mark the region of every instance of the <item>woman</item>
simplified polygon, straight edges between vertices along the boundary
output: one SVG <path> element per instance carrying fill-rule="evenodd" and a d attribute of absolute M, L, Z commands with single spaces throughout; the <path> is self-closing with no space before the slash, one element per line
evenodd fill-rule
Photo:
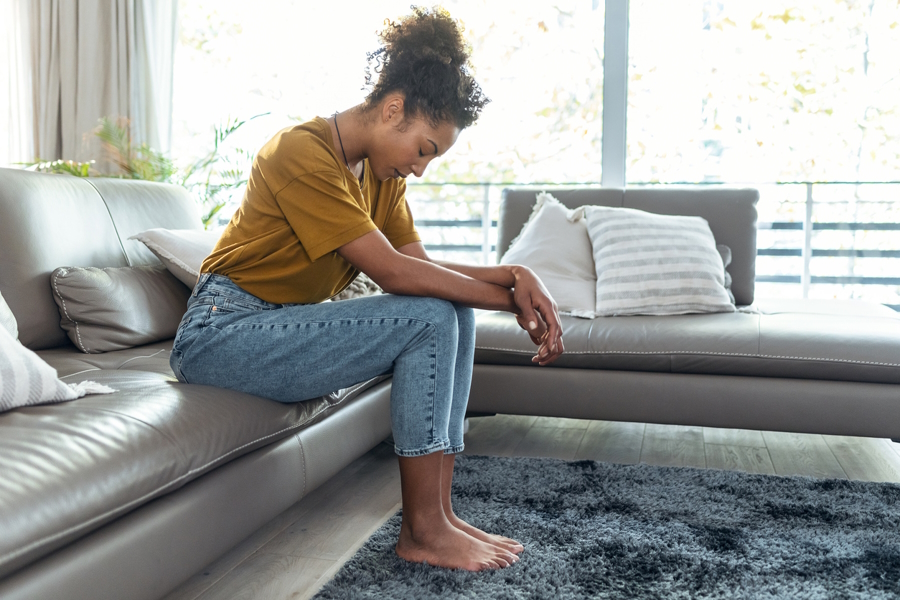
<path fill-rule="evenodd" d="M 452 511 L 450 494 L 455 454 L 463 450 L 463 425 L 474 356 L 474 317 L 471 307 L 513 312 L 539 348 L 533 361 L 546 366 L 564 351 L 556 306 L 538 278 L 527 268 L 515 266 L 478 267 L 430 260 L 419 239 L 404 194 L 407 175 L 421 176 L 430 162 L 453 147 L 461 130 L 474 123 L 487 100 L 467 69 L 469 54 L 457 24 L 445 12 L 415 8 L 413 14 L 387 25 L 381 36 L 384 47 L 374 54 L 380 76 L 362 105 L 279 132 L 257 155 L 242 203 L 203 267 L 172 349 L 171 366 L 180 381 L 225 387 L 288 403 L 313 398 L 385 373 L 392 373 L 391 414 L 395 451 L 399 455 L 403 516 L 396 552 L 406 560 L 469 570 L 506 567 L 516 562 L 523 547 L 512 539 L 484 532 L 459 519 Z M 349 285 L 359 272 L 365 273 L 388 294 L 338 302 L 323 302 Z"/>

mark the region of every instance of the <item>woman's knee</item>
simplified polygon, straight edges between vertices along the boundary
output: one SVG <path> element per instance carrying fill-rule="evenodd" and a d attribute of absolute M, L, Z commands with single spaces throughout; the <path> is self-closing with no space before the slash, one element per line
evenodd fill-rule
<path fill-rule="evenodd" d="M 458 322 L 457 311 L 453 303 L 449 301 L 441 299 L 428 297 L 415 297 L 410 299 L 412 302 L 412 317 L 423 320 L 443 329 L 448 327 L 454 330 L 458 330 Z"/>
<path fill-rule="evenodd" d="M 472 308 L 455 303 L 453 304 L 456 314 L 460 335 L 460 336 L 474 334 L 475 330 L 475 313 Z"/>

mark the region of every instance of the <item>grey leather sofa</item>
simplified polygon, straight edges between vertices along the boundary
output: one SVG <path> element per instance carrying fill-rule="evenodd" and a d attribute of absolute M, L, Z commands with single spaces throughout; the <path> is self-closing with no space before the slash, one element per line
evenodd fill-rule
<path fill-rule="evenodd" d="M 66 339 L 48 277 L 57 266 L 108 267 L 158 265 L 156 257 L 128 236 L 152 227 L 191 228 L 200 223 L 193 202 L 177 187 L 109 179 L 88 180 L 0 169 L 0 290 L 17 318 L 21 341 L 54 366 L 66 382 L 94 379 L 120 391 L 112 395 L 86 397 L 69 403 L 20 409 L 0 414 L 0 598 L 159 598 L 390 434 L 389 381 L 371 381 L 322 398 L 291 406 L 209 387 L 176 383 L 167 363 L 171 340 L 104 354 L 82 354 Z M 564 317 L 567 353 L 551 367 L 534 367 L 528 359 L 534 348 L 509 315 L 489 313 L 478 317 L 478 347 L 469 411 L 900 437 L 900 318 L 886 307 L 857 303 L 757 303 L 762 312 L 674 317 L 626 317 L 585 320 Z M 660 190 L 580 190 L 553 193 L 567 205 L 601 204 L 707 217 L 718 241 L 732 247 L 733 292 L 741 305 L 753 303 L 756 191 Z M 534 200 L 534 191 L 508 191 L 501 215 L 498 249 L 501 255 L 526 220 Z"/>
<path fill-rule="evenodd" d="M 82 354 L 70 343 L 60 324 L 60 315 L 51 293 L 50 274 L 57 266 L 114 267 L 161 264 L 145 247 L 127 237 L 152 227 L 191 229 L 200 225 L 196 206 L 183 189 L 174 186 L 108 179 L 83 179 L 0 168 L 0 292 L 17 318 L 20 340 L 54 366 L 64 381 L 96 380 L 119 391 L 112 395 L 89 396 L 72 402 L 0 412 L 0 598 L 83 599 L 113 598 L 152 599 L 162 596 L 390 435 L 390 381 L 375 380 L 315 400 L 289 405 L 211 387 L 177 384 L 168 364 L 171 340 L 104 354 Z"/>
<path fill-rule="evenodd" d="M 882 305 L 853 301 L 754 300 L 757 191 L 713 188 L 635 188 L 623 190 L 585 189 L 553 191 L 554 196 L 571 208 L 586 204 L 629 207 L 664 214 L 695 215 L 706 218 L 718 243 L 732 247 L 732 289 L 738 305 L 753 305 L 753 312 L 655 317 L 651 316 L 606 317 L 590 320 L 562 316 L 566 353 L 550 366 L 540 368 L 529 362 L 535 347 L 508 313 L 486 313 L 477 317 L 477 350 L 469 408 L 471 412 L 516 414 L 893 438 L 900 438 L 900 314 Z M 506 190 L 501 208 L 497 249 L 501 257 L 527 220 L 535 200 L 534 190 Z"/>

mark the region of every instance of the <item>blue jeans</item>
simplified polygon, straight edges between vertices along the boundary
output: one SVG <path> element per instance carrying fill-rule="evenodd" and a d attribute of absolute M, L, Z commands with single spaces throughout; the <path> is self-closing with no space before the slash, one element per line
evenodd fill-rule
<path fill-rule="evenodd" d="M 240 391 L 282 402 L 295 402 L 314 398 L 392 372 L 391 414 L 395 451 L 400 456 L 419 456 L 438 451 L 455 454 L 463 450 L 463 428 L 472 375 L 475 334 L 473 310 L 441 299 L 386 295 L 308 305 L 268 303 L 243 290 L 223 275 L 202 274 L 189 300 L 187 311 L 179 325 L 170 359 L 172 369 L 180 382 L 210 385 Z"/>

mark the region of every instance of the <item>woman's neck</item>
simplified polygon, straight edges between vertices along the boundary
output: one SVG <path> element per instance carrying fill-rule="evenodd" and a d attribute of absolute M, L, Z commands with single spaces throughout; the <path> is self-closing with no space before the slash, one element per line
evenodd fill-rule
<path fill-rule="evenodd" d="M 340 158 L 346 160 L 347 168 L 360 180 L 363 174 L 363 162 L 366 157 L 365 149 L 366 132 L 365 123 L 359 106 L 335 114 L 328 121 L 332 129 L 332 138 L 334 142 L 334 149 Z"/>

